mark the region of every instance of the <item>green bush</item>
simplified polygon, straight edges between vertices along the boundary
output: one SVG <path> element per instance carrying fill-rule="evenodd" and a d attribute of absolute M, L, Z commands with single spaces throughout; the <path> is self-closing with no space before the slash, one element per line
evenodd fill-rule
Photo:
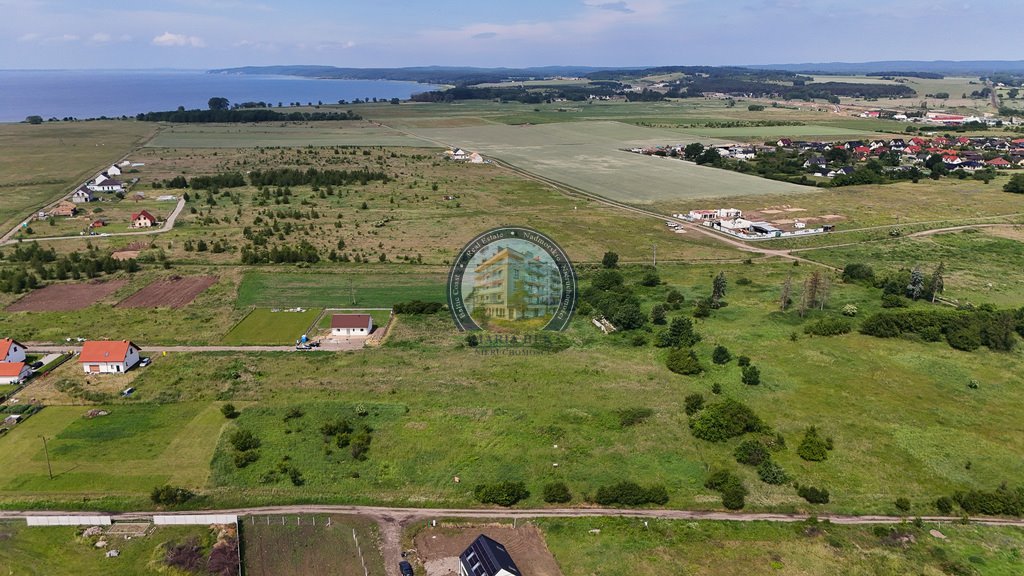
<path fill-rule="evenodd" d="M 871 266 L 863 263 L 847 263 L 843 269 L 842 278 L 844 283 L 859 282 L 865 282 L 873 284 L 875 279 L 875 275 Z"/>
<path fill-rule="evenodd" d="M 684 400 L 685 412 L 689 417 L 703 409 L 705 402 L 703 395 L 699 393 L 697 393 L 686 396 Z"/>
<path fill-rule="evenodd" d="M 244 452 L 257 449 L 261 446 L 261 440 L 252 432 L 245 429 L 236 429 L 229 438 L 229 441 L 235 449 L 240 452 Z"/>
<path fill-rule="evenodd" d="M 240 413 L 236 409 L 236 407 L 232 404 L 228 403 L 221 406 L 221 411 L 224 417 L 229 419 L 233 419 L 238 417 Z"/>
<path fill-rule="evenodd" d="M 743 367 L 741 376 L 741 380 L 743 384 L 754 386 L 760 384 L 760 374 L 758 368 L 752 365 L 748 365 Z"/>
<path fill-rule="evenodd" d="M 815 427 L 811 426 L 806 431 L 803 439 L 797 449 L 797 454 L 803 459 L 809 461 L 822 461 L 826 460 L 828 456 L 828 452 L 831 448 L 829 441 L 821 437 Z"/>
<path fill-rule="evenodd" d="M 727 348 L 721 345 L 717 345 L 714 349 L 712 356 L 712 359 L 715 364 L 722 365 L 729 363 L 732 358 L 731 354 Z"/>
<path fill-rule="evenodd" d="M 502 482 L 491 484 L 480 484 L 475 487 L 474 492 L 475 497 L 480 503 L 489 504 L 495 504 L 506 507 L 511 506 L 524 499 L 529 498 L 529 492 L 526 488 L 523 482 L 516 481 L 514 482 Z"/>
<path fill-rule="evenodd" d="M 696 375 L 704 371 L 703 367 L 692 350 L 683 348 L 676 348 L 670 351 L 666 359 L 666 366 L 672 372 L 684 375 Z"/>
<path fill-rule="evenodd" d="M 762 482 L 773 485 L 782 485 L 787 483 L 791 480 L 783 468 L 778 464 L 770 460 L 765 460 L 758 466 L 757 471 L 758 475 Z"/>
<path fill-rule="evenodd" d="M 709 489 L 719 492 L 722 496 L 723 506 L 731 510 L 737 510 L 742 509 L 745 505 L 745 497 L 748 492 L 742 482 L 736 475 L 729 471 L 725 470 L 717 470 L 711 474 L 705 482 L 704 486 Z"/>
<path fill-rule="evenodd" d="M 172 487 L 168 484 L 161 487 L 155 487 L 151 493 L 151 499 L 153 503 L 161 505 L 178 505 L 186 503 L 196 495 L 188 489 L 178 487 Z"/>
<path fill-rule="evenodd" d="M 895 506 L 900 512 L 904 513 L 909 512 L 911 508 L 910 500 L 904 497 L 900 497 L 895 500 Z"/>
<path fill-rule="evenodd" d="M 234 464 L 237 468 L 243 468 L 259 460 L 259 450 L 251 450 L 243 452 L 235 452 L 233 456 Z"/>
<path fill-rule="evenodd" d="M 853 326 L 851 321 L 847 319 L 839 317 L 824 317 L 805 326 L 804 332 L 808 334 L 820 336 L 832 336 L 846 334 L 852 331 Z"/>
<path fill-rule="evenodd" d="M 881 304 L 883 308 L 908 308 L 909 302 L 906 298 L 899 294 L 883 294 Z"/>
<path fill-rule="evenodd" d="M 953 510 L 954 502 L 949 496 L 943 496 L 936 499 L 935 506 L 938 511 L 943 514 L 946 515 L 950 514 Z"/>
<path fill-rule="evenodd" d="M 753 466 L 757 466 L 770 459 L 770 455 L 763 443 L 755 439 L 748 439 L 740 443 L 734 451 L 735 458 L 739 463 Z"/>
<path fill-rule="evenodd" d="M 700 413 L 690 419 L 689 426 L 693 435 L 697 438 L 713 442 L 721 442 L 746 433 L 767 431 L 767 427 L 749 407 L 733 399 L 725 399 L 724 401 L 707 405 Z"/>
<path fill-rule="evenodd" d="M 656 286 L 660 284 L 660 278 L 656 270 L 650 269 L 646 271 L 641 279 L 640 284 L 647 287 L 652 287 Z"/>
<path fill-rule="evenodd" d="M 563 482 L 553 482 L 545 485 L 543 489 L 543 498 L 546 503 L 566 503 L 572 501 L 572 495 L 567 485 Z"/>
<path fill-rule="evenodd" d="M 1020 516 L 1024 513 L 1024 487 L 1019 487 L 1015 489 L 1011 489 L 1004 485 L 993 491 L 973 490 L 966 492 L 957 492 L 952 499 L 968 514 Z"/>
<path fill-rule="evenodd" d="M 605 506 L 613 505 L 636 506 L 647 504 L 654 504 L 665 505 L 669 500 L 667 491 L 663 486 L 655 485 L 644 487 L 634 482 L 628 481 L 623 481 L 615 484 L 599 487 L 595 495 L 595 503 Z"/>
<path fill-rule="evenodd" d="M 830 500 L 830 495 L 828 489 L 822 489 L 810 486 L 797 486 L 797 494 L 808 502 L 814 504 L 827 504 Z"/>
<path fill-rule="evenodd" d="M 738 366 L 742 367 L 749 366 L 751 361 L 750 358 L 744 355 L 742 355 L 738 357 L 737 362 Z"/>

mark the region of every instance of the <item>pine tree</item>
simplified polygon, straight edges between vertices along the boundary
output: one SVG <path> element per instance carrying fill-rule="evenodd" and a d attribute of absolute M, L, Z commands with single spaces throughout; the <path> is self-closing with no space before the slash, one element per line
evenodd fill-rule
<path fill-rule="evenodd" d="M 921 295 L 924 289 L 924 277 L 919 267 L 915 267 L 912 271 L 910 281 L 907 287 L 907 296 L 916 301 Z"/>

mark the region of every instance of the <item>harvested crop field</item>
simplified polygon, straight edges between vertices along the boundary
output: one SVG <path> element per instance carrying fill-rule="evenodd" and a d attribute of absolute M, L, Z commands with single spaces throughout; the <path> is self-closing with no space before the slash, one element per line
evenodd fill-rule
<path fill-rule="evenodd" d="M 115 280 L 111 281 L 93 281 L 86 283 L 64 284 L 54 284 L 33 291 L 7 307 L 6 312 L 25 312 L 70 311 L 81 310 L 106 298 L 127 284 L 127 280 Z"/>
<path fill-rule="evenodd" d="M 561 576 L 562 572 L 547 546 L 543 535 L 537 526 L 530 524 L 524 524 L 515 528 L 505 525 L 452 526 L 446 525 L 425 528 L 415 536 L 415 545 L 416 553 L 420 561 L 426 569 L 427 576 L 456 576 L 459 572 L 458 556 L 481 534 L 485 534 L 505 546 L 518 568 L 536 576 Z"/>
<path fill-rule="evenodd" d="M 188 277 L 172 276 L 165 279 L 155 281 L 116 305 L 119 308 L 181 308 L 191 303 L 198 295 L 217 282 L 218 276 L 200 276 Z"/>

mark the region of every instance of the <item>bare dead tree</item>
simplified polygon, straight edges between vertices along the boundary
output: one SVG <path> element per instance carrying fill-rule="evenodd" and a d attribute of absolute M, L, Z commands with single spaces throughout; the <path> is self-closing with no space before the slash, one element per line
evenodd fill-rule
<path fill-rule="evenodd" d="M 787 310 L 791 303 L 792 283 L 792 276 L 788 274 L 782 285 L 780 300 L 780 310 L 784 312 Z"/>

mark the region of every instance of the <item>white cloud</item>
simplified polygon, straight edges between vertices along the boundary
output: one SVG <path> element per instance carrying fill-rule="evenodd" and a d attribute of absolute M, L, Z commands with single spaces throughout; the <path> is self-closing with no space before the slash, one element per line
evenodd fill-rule
<path fill-rule="evenodd" d="M 31 42 L 36 40 L 40 38 L 40 34 L 36 33 L 25 33 L 17 39 L 21 42 Z"/>
<path fill-rule="evenodd" d="M 106 33 L 98 32 L 91 36 L 90 40 L 95 43 L 103 43 L 110 42 L 112 39 L 111 35 Z"/>
<path fill-rule="evenodd" d="M 153 38 L 152 44 L 159 46 L 172 47 L 176 47 L 189 46 L 197 48 L 205 47 L 206 45 L 202 39 L 196 36 L 189 36 L 182 34 L 178 34 L 167 32 Z"/>

